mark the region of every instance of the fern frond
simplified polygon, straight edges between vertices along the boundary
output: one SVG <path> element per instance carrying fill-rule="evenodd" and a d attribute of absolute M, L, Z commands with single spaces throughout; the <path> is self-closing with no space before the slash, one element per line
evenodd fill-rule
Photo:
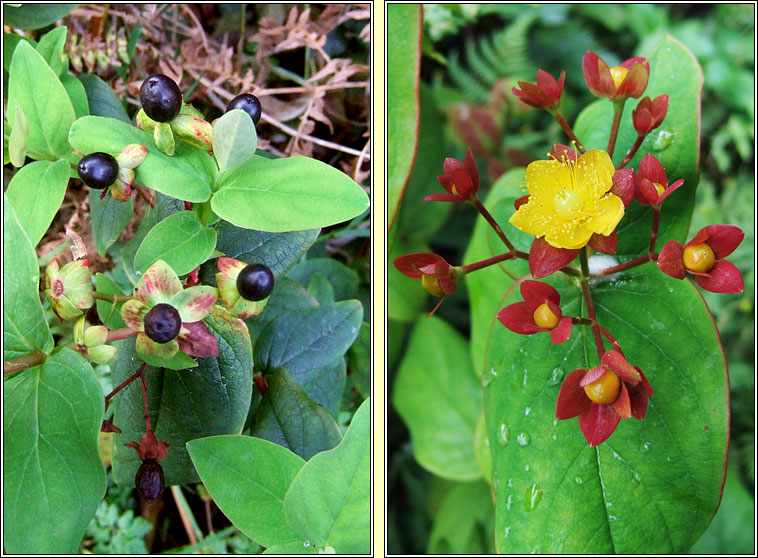
<path fill-rule="evenodd" d="M 474 75 L 462 66 L 459 59 L 459 54 L 456 52 L 451 52 L 448 67 L 449 75 L 456 84 L 466 95 L 471 101 L 477 104 L 487 104 L 489 97 L 490 85 L 484 84 Z"/>

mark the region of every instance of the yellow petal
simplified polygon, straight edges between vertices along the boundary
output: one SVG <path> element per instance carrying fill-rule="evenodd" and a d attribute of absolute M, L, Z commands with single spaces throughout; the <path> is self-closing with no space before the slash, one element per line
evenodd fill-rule
<path fill-rule="evenodd" d="M 622 200 L 617 196 L 613 194 L 608 194 L 596 202 L 597 215 L 589 218 L 585 226 L 593 232 L 607 236 L 613 232 L 620 221 L 624 214 L 624 206 Z"/>

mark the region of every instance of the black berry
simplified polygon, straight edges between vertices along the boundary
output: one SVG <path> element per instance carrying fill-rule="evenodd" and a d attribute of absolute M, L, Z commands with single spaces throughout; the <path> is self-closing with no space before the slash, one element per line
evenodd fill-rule
<path fill-rule="evenodd" d="M 94 152 L 82 158 L 78 165 L 78 173 L 82 181 L 91 188 L 96 189 L 103 189 L 108 187 L 114 183 L 118 177 L 119 165 L 116 159 L 112 156 L 106 153 L 100 152 Z"/>
<path fill-rule="evenodd" d="M 144 320 L 145 333 L 149 338 L 157 343 L 166 343 L 172 340 L 179 334 L 182 324 L 179 312 L 169 304 L 161 303 L 156 305 L 145 315 Z"/>
<path fill-rule="evenodd" d="M 245 300 L 257 301 L 261 300 L 269 296 L 273 289 L 275 281 L 272 273 L 268 267 L 262 264 L 252 264 L 246 266 L 238 275 L 236 284 L 238 292 Z"/>
<path fill-rule="evenodd" d="M 145 112 L 152 120 L 159 122 L 167 122 L 173 119 L 180 111 L 182 104 L 182 95 L 180 90 L 176 83 L 166 75 L 160 74 L 154 74 L 147 78 L 143 83 L 140 90 L 140 101 Z"/>
<path fill-rule="evenodd" d="M 135 478 L 135 484 L 139 494 L 146 500 L 151 501 L 156 500 L 160 497 L 165 485 L 164 474 L 161 466 L 153 459 L 146 459 L 139 468 Z"/>
<path fill-rule="evenodd" d="M 234 98 L 226 107 L 226 112 L 236 109 L 244 110 L 252 119 L 255 126 L 260 120 L 262 112 L 261 104 L 258 98 L 250 94 L 241 94 Z"/>

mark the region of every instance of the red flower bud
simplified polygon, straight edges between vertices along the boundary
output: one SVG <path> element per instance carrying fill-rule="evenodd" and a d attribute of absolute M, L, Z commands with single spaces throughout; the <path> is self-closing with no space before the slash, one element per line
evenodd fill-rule
<path fill-rule="evenodd" d="M 446 158 L 443 166 L 444 170 L 444 174 L 436 178 L 448 193 L 432 194 L 425 197 L 424 201 L 436 201 L 467 202 L 475 197 L 480 187 L 478 171 L 473 156 L 471 149 L 469 149 L 466 154 L 464 163 L 452 158 Z"/>
<path fill-rule="evenodd" d="M 668 94 L 663 94 L 652 100 L 647 96 L 641 99 L 637 106 L 632 112 L 634 128 L 640 136 L 644 136 L 661 125 L 666 115 L 669 102 L 669 98 Z"/>
<path fill-rule="evenodd" d="M 582 65 L 584 77 L 588 87 L 595 96 L 612 100 L 621 100 L 629 97 L 638 98 L 642 95 L 647 86 L 650 72 L 649 63 L 644 57 L 633 57 L 623 62 L 618 66 L 611 68 L 599 57 L 595 53 L 587 51 L 584 56 Z"/>
<path fill-rule="evenodd" d="M 446 295 L 453 294 L 457 289 L 456 277 L 451 266 L 439 255 L 427 253 L 415 253 L 398 257 L 392 262 L 399 271 L 410 278 L 421 279 L 423 288 L 432 295 L 442 297 L 440 304 Z M 440 305 L 438 304 L 428 316 L 432 315 Z"/>
<path fill-rule="evenodd" d="M 571 316 L 562 316 L 560 308 L 560 296 L 556 289 L 549 285 L 538 281 L 525 280 L 521 284 L 520 288 L 524 301 L 509 305 L 500 311 L 497 316 L 500 322 L 506 327 L 516 333 L 527 335 L 547 331 L 551 331 L 551 340 L 555 343 L 562 343 L 570 338 L 572 326 Z"/>
<path fill-rule="evenodd" d="M 537 84 L 519 81 L 520 90 L 516 88 L 512 89 L 513 94 L 525 103 L 535 108 L 552 110 L 558 107 L 563 90 L 565 78 L 565 71 L 561 73 L 560 77 L 557 81 L 548 73 L 540 69 L 537 74 Z"/>
<path fill-rule="evenodd" d="M 666 172 L 661 164 L 656 157 L 651 154 L 647 154 L 643 158 L 638 169 L 636 179 L 636 189 L 634 197 L 641 205 L 647 205 L 660 206 L 666 198 L 684 183 L 683 179 L 678 180 L 672 184 L 668 186 Z"/>

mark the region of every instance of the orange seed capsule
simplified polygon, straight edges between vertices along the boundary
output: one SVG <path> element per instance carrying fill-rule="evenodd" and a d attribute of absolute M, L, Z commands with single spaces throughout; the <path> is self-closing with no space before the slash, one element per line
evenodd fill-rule
<path fill-rule="evenodd" d="M 422 285 L 426 291 L 434 296 L 438 297 L 443 296 L 444 293 L 442 289 L 439 284 L 439 280 L 437 276 L 433 274 L 424 274 L 422 278 Z"/>
<path fill-rule="evenodd" d="M 534 312 L 533 316 L 535 324 L 539 327 L 547 329 L 553 329 L 558 324 L 559 320 L 558 316 L 555 315 L 549 307 L 547 303 L 542 303 Z"/>
<path fill-rule="evenodd" d="M 708 272 L 713 266 L 715 262 L 715 256 L 710 246 L 705 243 L 700 243 L 685 247 L 683 251 L 683 261 L 684 265 L 688 270 L 701 273 Z"/>
<path fill-rule="evenodd" d="M 598 404 L 609 404 L 615 401 L 620 390 L 620 381 L 617 375 L 612 371 L 606 367 L 606 371 L 600 378 L 584 387 L 585 392 L 590 400 Z"/>

